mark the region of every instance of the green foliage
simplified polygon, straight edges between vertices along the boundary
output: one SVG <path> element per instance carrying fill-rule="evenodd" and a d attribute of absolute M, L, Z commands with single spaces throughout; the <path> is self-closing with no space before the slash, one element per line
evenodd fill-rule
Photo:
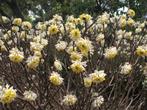
<path fill-rule="evenodd" d="M 38 20 L 43 20 L 51 18 L 53 14 L 60 14 L 64 17 L 67 15 L 78 15 L 82 13 L 88 13 L 94 15 L 100 14 L 101 13 L 105 11 L 114 13 L 115 12 L 120 8 L 124 7 L 124 6 L 132 8 L 136 13 L 136 18 L 141 18 L 146 15 L 147 11 L 147 4 L 146 0 L 125 0 L 125 2 L 120 2 L 120 0 L 22 0 L 0 0 L 1 4 L 0 5 L 0 14 L 3 15 L 10 17 L 17 17 L 28 18 L 29 13 L 27 12 L 31 11 L 36 15 L 40 16 Z M 41 9 L 40 9 L 36 7 L 41 6 Z"/>

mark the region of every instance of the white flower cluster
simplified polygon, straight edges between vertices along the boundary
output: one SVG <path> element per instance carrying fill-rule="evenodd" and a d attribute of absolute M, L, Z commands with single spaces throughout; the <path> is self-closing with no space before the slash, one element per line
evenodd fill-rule
<path fill-rule="evenodd" d="M 96 97 L 92 103 L 92 104 L 94 108 L 99 108 L 104 102 L 104 97 L 103 96 L 99 96 L 97 97 Z"/>
<path fill-rule="evenodd" d="M 22 94 L 24 95 L 24 99 L 28 101 L 35 101 L 37 97 L 37 94 L 30 90 L 28 91 L 26 91 Z"/>

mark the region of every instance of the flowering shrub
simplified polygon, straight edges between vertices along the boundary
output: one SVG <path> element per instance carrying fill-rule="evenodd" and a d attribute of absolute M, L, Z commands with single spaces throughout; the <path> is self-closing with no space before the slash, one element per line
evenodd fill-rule
<path fill-rule="evenodd" d="M 101 110 L 140 110 L 145 104 L 145 90 L 147 74 L 147 65 L 146 61 L 147 53 L 147 21 L 136 21 L 132 18 L 135 16 L 135 12 L 130 9 L 125 15 L 115 16 L 111 14 L 105 13 L 94 18 L 87 14 L 83 14 L 76 18 L 73 16 L 68 16 L 65 22 L 60 15 L 54 15 L 53 19 L 43 22 L 38 22 L 34 27 L 29 21 L 24 21 L 20 18 L 15 18 L 11 21 L 6 17 L 2 16 L 0 21 L 1 23 L 0 48 L 0 76 L 1 80 L 0 91 L 0 105 L 1 109 L 20 110 L 92 110 L 100 109 Z"/>

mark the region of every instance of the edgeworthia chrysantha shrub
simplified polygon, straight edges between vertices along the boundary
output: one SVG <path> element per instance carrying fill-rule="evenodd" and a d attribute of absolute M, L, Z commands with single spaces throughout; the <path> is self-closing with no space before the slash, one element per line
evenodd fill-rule
<path fill-rule="evenodd" d="M 94 110 L 98 109 L 103 110 L 139 110 L 146 105 L 146 101 L 144 99 L 146 95 L 147 63 L 146 64 L 147 52 L 147 21 L 137 21 L 133 19 L 135 12 L 130 8 L 127 13 L 117 16 L 106 12 L 101 15 L 92 17 L 91 15 L 83 13 L 79 17 L 69 16 L 64 21 L 61 16 L 57 14 L 50 20 L 39 22 L 37 24 L 33 24 L 28 21 L 24 21 L 20 18 L 9 19 L 3 16 L 1 18 L 0 30 L 2 34 L 0 34 L 0 102 L 0 108 L 14 110 L 18 109 L 23 110 Z"/>

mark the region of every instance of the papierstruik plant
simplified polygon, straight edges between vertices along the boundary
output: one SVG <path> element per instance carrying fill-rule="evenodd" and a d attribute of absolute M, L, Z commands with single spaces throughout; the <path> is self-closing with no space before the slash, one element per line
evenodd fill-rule
<path fill-rule="evenodd" d="M 118 16 L 113 15 L 106 12 L 94 18 L 88 14 L 82 14 L 78 17 L 70 16 L 64 21 L 60 15 L 54 15 L 52 19 L 44 22 L 38 22 L 34 27 L 29 21 L 24 21 L 20 18 L 15 18 L 11 20 L 1 15 L 0 22 L 1 33 L 0 38 L 0 77 L 1 81 L 0 88 L 0 109 L 3 110 L 142 110 L 146 103 L 146 96 L 145 92 L 147 75 L 147 65 L 146 61 L 147 53 L 147 21 L 136 21 L 132 18 L 135 16 L 135 12 L 131 9 L 129 9 L 126 14 Z"/>

